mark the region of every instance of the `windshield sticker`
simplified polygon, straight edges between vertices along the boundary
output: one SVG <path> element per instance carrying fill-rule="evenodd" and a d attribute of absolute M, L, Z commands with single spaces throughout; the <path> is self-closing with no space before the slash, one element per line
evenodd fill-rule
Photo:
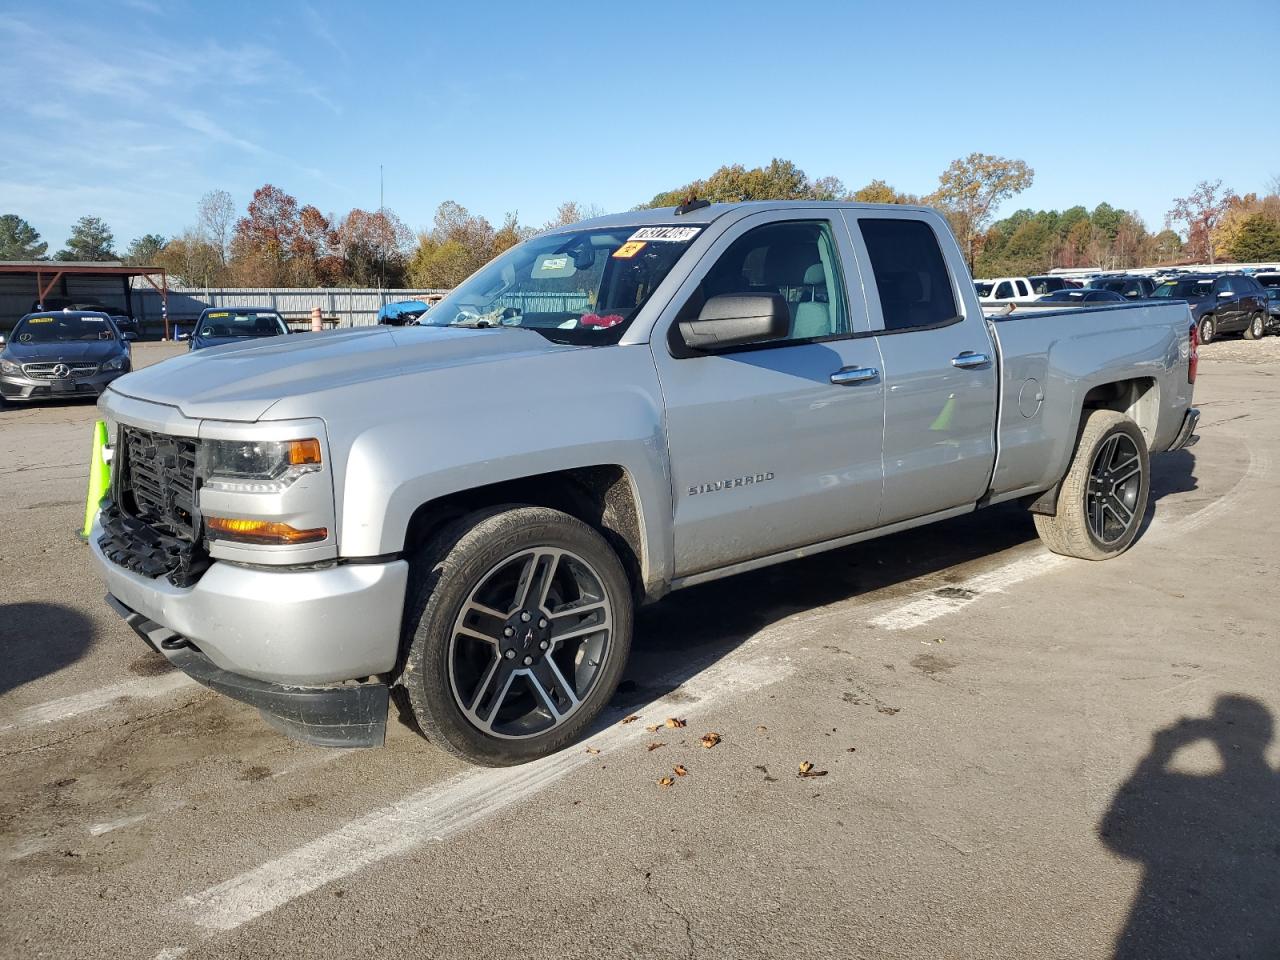
<path fill-rule="evenodd" d="M 650 227 L 640 228 L 629 237 L 629 241 L 677 242 L 682 243 L 690 241 L 700 233 L 702 228 L 698 227 L 685 227 L 674 226 L 670 227 Z"/>
<path fill-rule="evenodd" d="M 207 318 L 225 318 L 229 316 L 229 312 L 224 311 L 222 312 L 215 312 L 207 314 Z"/>
<path fill-rule="evenodd" d="M 27 319 L 29 324 L 46 323 L 52 323 L 55 319 L 51 317 L 35 317 Z"/>
<path fill-rule="evenodd" d="M 575 274 L 576 268 L 572 257 L 567 254 L 554 254 L 540 256 L 534 264 L 531 276 L 536 279 L 562 278 L 569 277 Z"/>
<path fill-rule="evenodd" d="M 623 259 L 632 258 L 642 250 L 647 244 L 643 241 L 636 241 L 632 240 L 625 243 L 616 250 L 612 255 L 613 258 L 619 258 Z"/>

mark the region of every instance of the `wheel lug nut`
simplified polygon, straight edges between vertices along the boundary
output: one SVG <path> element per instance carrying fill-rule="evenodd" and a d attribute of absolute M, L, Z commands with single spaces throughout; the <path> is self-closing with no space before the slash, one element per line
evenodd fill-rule
<path fill-rule="evenodd" d="M 523 660 L 525 666 L 531 665 L 533 661 L 531 656 L 525 656 Z"/>
<path fill-rule="evenodd" d="M 544 651 L 548 649 L 548 642 L 544 640 L 540 644 L 540 649 Z"/>
<path fill-rule="evenodd" d="M 503 633 L 504 637 L 510 637 L 514 635 L 514 628 L 510 626 L 504 627 Z"/>
<path fill-rule="evenodd" d="M 529 622 L 531 619 L 531 614 L 526 611 L 521 613 L 520 618 L 522 622 Z"/>
<path fill-rule="evenodd" d="M 547 625 L 547 622 L 545 618 L 540 618 L 538 622 L 538 628 L 545 629 Z"/>
<path fill-rule="evenodd" d="M 516 654 L 514 649 L 507 649 L 504 655 L 506 659 L 513 659 Z"/>

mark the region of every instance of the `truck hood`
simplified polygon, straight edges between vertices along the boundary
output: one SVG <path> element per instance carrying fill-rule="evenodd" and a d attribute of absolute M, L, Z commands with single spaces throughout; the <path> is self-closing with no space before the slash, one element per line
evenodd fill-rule
<path fill-rule="evenodd" d="M 357 383 L 522 355 L 557 352 L 576 348 L 553 343 L 534 332 L 509 328 L 489 329 L 422 327 L 397 328 L 383 327 L 269 338 L 190 352 L 117 379 L 109 389 L 129 397 L 176 407 L 188 418 L 251 422 L 260 419 L 282 398 L 323 392 Z"/>

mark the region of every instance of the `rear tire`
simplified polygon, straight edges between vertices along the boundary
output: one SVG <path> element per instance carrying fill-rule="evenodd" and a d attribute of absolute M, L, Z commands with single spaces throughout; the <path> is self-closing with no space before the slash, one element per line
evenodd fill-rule
<path fill-rule="evenodd" d="M 1084 420 L 1073 459 L 1061 486 L 1054 516 L 1034 514 L 1035 526 L 1041 539 L 1052 552 L 1067 556 L 1091 560 L 1109 559 L 1125 551 L 1137 536 L 1146 508 L 1149 494 L 1150 464 L 1145 438 L 1135 422 L 1126 415 L 1111 410 L 1093 410 Z"/>
<path fill-rule="evenodd" d="M 542 507 L 508 505 L 472 513 L 443 530 L 414 558 L 404 627 L 407 653 L 399 681 L 425 738 L 478 765 L 501 766 L 528 762 L 566 747 L 582 734 L 613 696 L 628 659 L 632 630 L 632 595 L 629 581 L 615 552 L 597 531 L 568 514 Z"/>
<path fill-rule="evenodd" d="M 1260 311 L 1252 315 L 1244 332 L 1244 338 L 1248 340 L 1260 340 L 1266 335 L 1266 326 L 1264 316 Z"/>
<path fill-rule="evenodd" d="M 1207 314 L 1201 318 L 1198 325 L 1199 339 L 1200 344 L 1207 344 L 1213 341 L 1216 331 L 1216 322 L 1213 314 Z"/>

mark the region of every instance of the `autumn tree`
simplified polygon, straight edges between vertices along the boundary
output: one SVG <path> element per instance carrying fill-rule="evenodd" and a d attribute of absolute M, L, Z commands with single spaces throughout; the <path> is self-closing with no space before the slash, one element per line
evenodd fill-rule
<path fill-rule="evenodd" d="M 168 275 L 182 285 L 193 287 L 213 287 L 221 285 L 226 279 L 226 271 L 220 253 L 198 229 L 190 228 L 167 242 L 154 259 L 154 265 L 164 268 Z"/>
<path fill-rule="evenodd" d="M 48 244 L 41 239 L 37 230 L 23 218 L 15 214 L 5 214 L 0 217 L 0 261 L 22 261 L 43 259 L 48 249 Z"/>
<path fill-rule="evenodd" d="M 343 261 L 345 276 L 356 286 L 395 287 L 401 286 L 405 283 L 408 261 L 408 253 L 413 237 L 411 231 L 392 211 L 384 209 L 374 212 L 352 209 L 343 220 L 336 231 L 339 251 Z"/>
<path fill-rule="evenodd" d="M 938 189 L 926 199 L 927 203 L 938 207 L 946 214 L 972 268 L 979 248 L 980 239 L 990 223 L 995 210 L 1000 203 L 1030 187 L 1034 179 L 1034 171 L 1023 161 L 979 153 L 973 153 L 966 157 L 953 161 L 940 177 Z"/>
<path fill-rule="evenodd" d="M 453 201 L 446 201 L 438 207 L 430 230 L 420 233 L 408 266 L 411 282 L 418 286 L 430 288 L 449 288 L 454 287 L 494 256 L 497 232 L 484 217 L 472 214 L 464 207 Z M 511 229 L 519 231 L 513 219 Z"/>
<path fill-rule="evenodd" d="M 1213 182 L 1200 181 L 1188 196 L 1174 199 L 1172 208 L 1166 216 L 1166 225 L 1184 224 L 1187 238 L 1187 246 L 1194 257 L 1208 260 L 1209 264 L 1216 263 L 1212 240 L 1214 230 L 1230 206 L 1234 193 L 1228 188 L 1224 190 L 1221 179 Z"/>
<path fill-rule="evenodd" d="M 91 262 L 112 261 L 119 257 L 113 247 L 114 243 L 113 234 L 106 222 L 95 216 L 83 216 L 73 226 L 65 248 L 56 254 L 55 259 L 63 261 Z"/>
<path fill-rule="evenodd" d="M 853 192 L 851 199 L 858 202 L 871 203 L 900 204 L 916 204 L 920 202 L 920 198 L 913 195 L 899 192 L 885 181 L 881 179 L 874 179 L 865 186 Z"/>
<path fill-rule="evenodd" d="M 156 234 L 145 234 L 134 239 L 129 245 L 124 254 L 124 262 L 131 265 L 154 265 L 166 242 L 163 236 Z"/>
<path fill-rule="evenodd" d="M 298 204 L 295 198 L 271 184 L 266 184 L 256 190 L 248 206 L 247 215 L 236 222 L 231 243 L 235 278 L 241 284 L 254 286 L 287 286 L 294 282 L 291 262 L 300 227 Z"/>
<path fill-rule="evenodd" d="M 329 286 L 345 282 L 347 278 L 346 267 L 341 252 L 338 232 L 332 223 L 332 218 L 325 215 L 316 206 L 308 204 L 300 209 L 298 215 L 298 228 L 291 247 L 292 266 L 291 273 L 295 283 L 305 286 Z"/>
<path fill-rule="evenodd" d="M 645 207 L 654 208 L 676 206 L 691 196 L 715 202 L 735 202 L 749 200 L 847 200 L 849 195 L 841 182 L 835 177 L 812 179 L 792 161 L 775 158 L 767 166 L 748 169 L 740 164 L 722 166 L 707 178 L 695 180 L 685 185 L 656 195 Z"/>

